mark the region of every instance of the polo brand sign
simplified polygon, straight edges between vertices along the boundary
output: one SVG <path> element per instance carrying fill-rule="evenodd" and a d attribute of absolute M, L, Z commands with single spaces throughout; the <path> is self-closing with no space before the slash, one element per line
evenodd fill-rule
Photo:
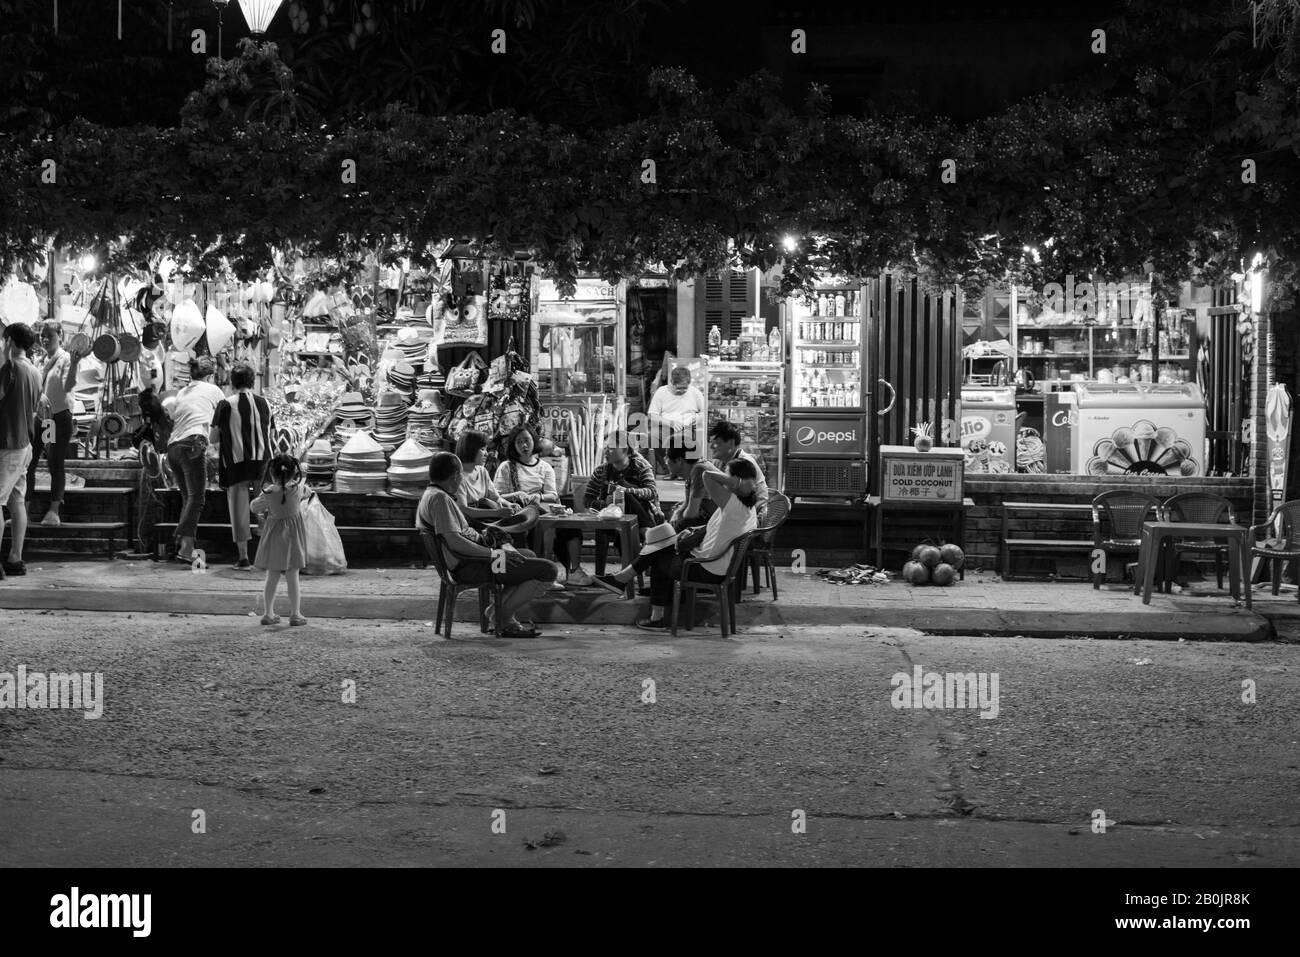
<path fill-rule="evenodd" d="M 987 417 L 975 415 L 963 415 L 961 422 L 961 440 L 964 445 L 975 439 L 987 439 L 992 431 L 992 421 Z"/>

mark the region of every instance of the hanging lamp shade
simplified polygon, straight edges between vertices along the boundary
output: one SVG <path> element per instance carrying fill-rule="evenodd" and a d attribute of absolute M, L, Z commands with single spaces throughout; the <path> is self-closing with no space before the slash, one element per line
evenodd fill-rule
<path fill-rule="evenodd" d="M 240 7 L 251 32 L 255 35 L 265 34 L 278 9 L 281 4 L 281 0 L 239 0 Z"/>

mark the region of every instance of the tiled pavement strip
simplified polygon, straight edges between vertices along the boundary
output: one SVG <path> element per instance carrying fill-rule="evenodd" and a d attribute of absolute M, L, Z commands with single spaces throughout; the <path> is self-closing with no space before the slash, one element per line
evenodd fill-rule
<path fill-rule="evenodd" d="M 925 633 L 1054 637 L 1118 637 L 1206 640 L 1266 640 L 1300 633 L 1300 606 L 1293 586 L 1274 598 L 1266 587 L 1255 590 L 1253 614 L 1208 582 L 1176 595 L 1155 594 L 1149 606 L 1116 582 L 1096 592 L 1085 582 L 1002 581 L 990 573 L 973 571 L 952 587 L 913 587 L 896 580 L 884 585 L 833 585 L 818 576 L 816 567 L 801 575 L 785 568 L 778 570 L 779 601 L 773 602 L 769 589 L 754 595 L 748 582 L 737 616 L 742 638 L 746 628 L 858 624 L 914 628 Z M 0 608 L 184 614 L 248 615 L 263 585 L 257 570 L 239 571 L 223 563 L 198 574 L 183 566 L 149 561 L 34 561 L 28 563 L 28 575 L 0 582 Z M 337 577 L 302 577 L 305 613 L 318 617 L 431 620 L 436 613 L 437 581 L 432 568 L 357 568 Z M 646 600 L 623 601 L 595 588 L 551 593 L 533 606 L 530 617 L 555 629 L 573 625 L 630 626 L 646 608 Z M 472 635 L 475 612 L 474 592 L 463 591 L 457 609 L 458 632 Z M 690 635 L 717 635 L 715 606 L 701 598 L 701 622 Z"/>

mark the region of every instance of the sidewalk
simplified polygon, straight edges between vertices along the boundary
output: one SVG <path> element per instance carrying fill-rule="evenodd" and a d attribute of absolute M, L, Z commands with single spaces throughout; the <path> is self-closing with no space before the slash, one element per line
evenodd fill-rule
<path fill-rule="evenodd" d="M 1125 638 L 1254 641 L 1300 637 L 1300 607 L 1293 587 L 1273 598 L 1266 587 L 1254 593 L 1254 612 L 1249 612 L 1208 582 L 1181 594 L 1153 596 L 1150 606 L 1117 584 L 1095 591 L 1085 582 L 1003 582 L 990 573 L 972 573 L 949 588 L 913 587 L 894 580 L 884 585 L 835 586 L 817 576 L 815 567 L 804 574 L 778 569 L 779 602 L 766 587 L 756 597 L 748 585 L 737 613 L 738 628 L 859 624 L 866 626 L 911 628 L 934 635 Z M 0 609 L 46 609 L 164 614 L 248 615 L 262 588 L 262 574 L 219 565 L 197 574 L 185 566 L 149 561 L 37 561 L 28 562 L 28 575 L 0 581 Z M 432 621 L 436 614 L 438 582 L 432 568 L 358 568 L 340 576 L 303 579 L 304 610 L 309 617 Z M 647 599 L 623 601 L 599 589 L 555 591 L 534 605 L 529 618 L 552 626 L 577 625 L 631 626 L 646 611 Z M 477 619 L 475 592 L 465 591 L 457 606 L 458 633 L 467 634 Z M 701 596 L 698 613 L 706 620 L 693 634 L 718 633 L 715 605 Z"/>

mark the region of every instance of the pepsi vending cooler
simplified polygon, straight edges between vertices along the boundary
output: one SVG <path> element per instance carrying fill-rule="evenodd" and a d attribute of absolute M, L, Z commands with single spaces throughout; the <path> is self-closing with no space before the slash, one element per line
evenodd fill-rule
<path fill-rule="evenodd" d="M 790 412 L 786 421 L 786 493 L 792 497 L 826 500 L 854 500 L 866 493 L 866 444 L 865 417 L 862 413 L 839 414 Z"/>

